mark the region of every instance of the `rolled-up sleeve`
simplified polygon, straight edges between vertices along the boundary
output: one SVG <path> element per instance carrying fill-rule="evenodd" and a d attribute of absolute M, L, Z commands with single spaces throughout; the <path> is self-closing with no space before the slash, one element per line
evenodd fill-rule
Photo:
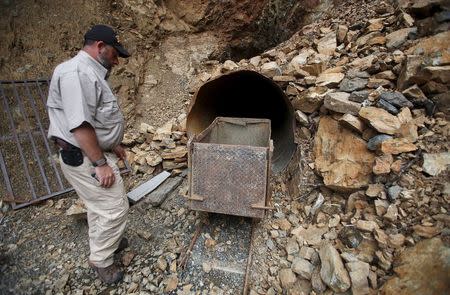
<path fill-rule="evenodd" d="M 94 126 L 94 120 L 97 101 L 97 90 L 96 83 L 85 74 L 77 71 L 64 74 L 60 79 L 60 85 L 62 104 L 68 127 L 71 132 L 85 122 L 89 123 L 92 126 Z"/>

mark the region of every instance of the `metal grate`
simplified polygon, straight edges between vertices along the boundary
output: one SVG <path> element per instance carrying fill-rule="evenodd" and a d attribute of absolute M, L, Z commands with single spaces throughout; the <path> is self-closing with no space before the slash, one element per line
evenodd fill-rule
<path fill-rule="evenodd" d="M 54 157 L 58 153 L 53 144 L 49 144 L 47 137 L 47 128 L 49 121 L 46 109 L 46 99 L 48 91 L 49 81 L 45 79 L 13 81 L 0 81 L 1 114 L 0 119 L 0 167 L 2 175 L 2 184 L 0 188 L 2 199 L 12 204 L 13 209 L 21 208 L 73 190 L 64 178 L 61 170 Z M 129 166 L 126 162 L 126 168 L 121 173 L 129 172 Z"/>

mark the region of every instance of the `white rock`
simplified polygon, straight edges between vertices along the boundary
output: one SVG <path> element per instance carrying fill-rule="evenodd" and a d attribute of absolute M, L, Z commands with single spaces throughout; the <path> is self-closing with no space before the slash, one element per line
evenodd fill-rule
<path fill-rule="evenodd" d="M 336 112 L 343 113 L 348 113 L 354 115 L 358 115 L 358 113 L 361 108 L 361 104 L 354 102 L 349 100 L 350 94 L 345 92 L 331 92 L 326 95 L 324 101 L 324 106 L 328 109 Z"/>
<path fill-rule="evenodd" d="M 282 75 L 282 73 L 281 69 L 276 62 L 272 61 L 274 62 L 268 62 L 262 65 L 261 68 L 261 73 L 269 77 L 273 77 L 275 76 Z"/>
<path fill-rule="evenodd" d="M 444 152 L 442 153 L 438 153 L 434 154 L 426 153 L 423 156 L 423 167 L 422 167 L 424 172 L 432 176 L 436 176 L 447 169 L 450 164 L 450 152 Z"/>

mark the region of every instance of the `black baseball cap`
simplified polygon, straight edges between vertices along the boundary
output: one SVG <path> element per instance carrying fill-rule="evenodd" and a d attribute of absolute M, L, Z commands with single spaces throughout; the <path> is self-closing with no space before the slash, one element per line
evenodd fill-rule
<path fill-rule="evenodd" d="M 102 41 L 111 46 L 115 48 L 118 52 L 119 56 L 123 58 L 127 58 L 131 56 L 129 52 L 125 49 L 119 41 L 116 32 L 111 27 L 104 25 L 96 25 L 89 29 L 84 36 L 84 39 L 87 40 Z"/>

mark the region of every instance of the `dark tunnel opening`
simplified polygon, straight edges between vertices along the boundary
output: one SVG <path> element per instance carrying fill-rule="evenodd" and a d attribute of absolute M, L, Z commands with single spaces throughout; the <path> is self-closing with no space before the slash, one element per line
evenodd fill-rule
<path fill-rule="evenodd" d="M 294 135 L 294 123 L 293 108 L 290 102 L 278 85 L 268 78 L 256 72 L 245 70 L 235 72 L 221 76 L 204 84 L 199 89 L 193 99 L 187 119 L 187 129 L 189 135 L 198 134 L 209 126 L 216 117 L 265 118 L 271 120 L 271 131 L 274 144 L 274 149 L 272 161 L 273 171 L 278 172 L 282 170 L 287 165 L 295 150 Z"/>

